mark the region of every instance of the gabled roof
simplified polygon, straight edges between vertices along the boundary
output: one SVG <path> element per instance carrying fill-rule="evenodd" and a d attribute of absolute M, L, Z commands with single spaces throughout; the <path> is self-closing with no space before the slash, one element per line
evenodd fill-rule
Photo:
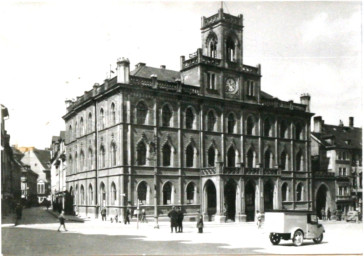
<path fill-rule="evenodd" d="M 156 75 L 158 80 L 166 81 L 171 82 L 175 82 L 176 79 L 180 79 L 181 75 L 179 71 L 170 70 L 162 68 L 156 68 L 147 66 L 144 64 L 138 64 L 136 69 L 130 72 L 131 75 L 146 78 L 150 78 L 152 74 L 153 75 Z"/>
<path fill-rule="evenodd" d="M 362 148 L 362 128 L 342 126 L 328 125 L 323 125 L 321 133 L 314 132 L 310 133 L 325 147 L 330 147 L 350 149 L 354 149 L 361 150 Z"/>
<path fill-rule="evenodd" d="M 49 163 L 50 163 L 50 159 L 51 155 L 49 150 L 44 150 L 34 149 L 34 153 L 45 169 L 49 169 L 50 168 Z"/>

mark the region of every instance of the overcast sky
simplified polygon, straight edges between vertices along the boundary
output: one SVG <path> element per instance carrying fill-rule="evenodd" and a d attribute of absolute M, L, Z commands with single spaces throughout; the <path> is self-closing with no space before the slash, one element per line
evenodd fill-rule
<path fill-rule="evenodd" d="M 9 108 L 10 117 L 6 122 L 6 128 L 11 137 L 11 144 L 42 148 L 50 146 L 52 135 L 58 135 L 65 127 L 62 117 L 66 112 L 65 99 L 83 95 L 84 90 L 90 90 L 95 82 L 102 84 L 111 66 L 115 70 L 117 57 L 128 57 L 133 68 L 138 62 L 144 62 L 151 66 L 158 67 L 163 64 L 169 69 L 179 70 L 179 57 L 193 52 L 201 46 L 200 25 L 202 16 L 209 16 L 215 14 L 220 6 L 220 2 L 134 2 L 127 1 L 91 2 L 81 2 L 73 3 L 60 1 L 40 2 L 0 2 L 0 102 Z M 326 123 L 338 124 L 340 119 L 347 125 L 349 116 L 355 116 L 355 126 L 362 126 L 361 49 L 361 2 L 225 2 L 224 11 L 234 15 L 244 14 L 244 63 L 248 65 L 262 64 L 262 89 L 280 99 L 299 101 L 300 93 L 309 93 L 311 97 L 311 111 L 322 116 Z"/>

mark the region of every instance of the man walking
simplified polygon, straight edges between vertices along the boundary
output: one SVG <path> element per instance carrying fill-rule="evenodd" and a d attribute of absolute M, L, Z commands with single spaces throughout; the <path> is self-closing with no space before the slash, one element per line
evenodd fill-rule
<path fill-rule="evenodd" d="M 131 213 L 129 208 L 126 209 L 126 210 L 124 222 L 125 226 L 127 224 L 130 224 L 130 215 Z"/>
<path fill-rule="evenodd" d="M 175 206 L 173 206 L 171 211 L 168 214 L 169 219 L 170 217 L 170 221 L 171 233 L 173 233 L 173 228 L 174 228 L 176 233 L 177 233 L 178 219 L 178 214 L 175 208 Z"/>
<path fill-rule="evenodd" d="M 65 226 L 65 222 L 64 211 L 61 211 L 61 213 L 58 218 L 60 223 L 60 225 L 58 229 L 58 232 L 60 232 L 61 225 L 62 226 L 63 226 L 65 231 L 68 231 Z"/>
<path fill-rule="evenodd" d="M 182 233 L 183 231 L 183 223 L 184 215 L 180 206 L 178 209 L 178 232 Z"/>

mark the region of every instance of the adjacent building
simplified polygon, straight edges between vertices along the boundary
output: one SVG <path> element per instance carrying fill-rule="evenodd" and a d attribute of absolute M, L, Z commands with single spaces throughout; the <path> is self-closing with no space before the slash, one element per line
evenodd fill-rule
<path fill-rule="evenodd" d="M 342 121 L 337 125 L 330 125 L 325 123 L 321 116 L 316 116 L 314 119 L 314 130 L 311 135 L 312 155 L 312 167 L 314 178 L 314 192 L 316 209 L 320 217 L 323 208 L 326 213 L 329 208 L 332 213 L 338 211 L 344 215 L 350 210 L 357 210 L 362 212 L 362 141 L 362 128 L 354 127 L 354 118 L 349 116 L 349 125 L 345 127 Z"/>
<path fill-rule="evenodd" d="M 142 205 L 150 216 L 166 216 L 172 205 L 182 207 L 187 216 L 201 210 L 208 220 L 223 221 L 227 219 L 235 221 L 253 221 L 256 209 L 262 212 L 274 209 L 313 210 L 310 133 L 310 95 L 302 94 L 300 103 L 280 100 L 261 90 L 261 66 L 248 66 L 243 63 L 243 15 L 235 16 L 225 13 L 221 9 L 215 14 L 201 20 L 201 47 L 187 58 L 180 57 L 180 71 L 169 70 L 162 64 L 158 69 L 140 62 L 131 72 L 129 59 L 118 59 L 117 76 L 107 80 L 101 85 L 97 84 L 75 101 L 68 101 L 67 113 L 64 117 L 66 128 L 67 188 L 74 199 L 74 211 L 89 216 L 97 216 L 101 207 L 107 208 L 107 213 L 123 215 L 126 208 Z"/>
<path fill-rule="evenodd" d="M 33 148 L 24 148 L 15 146 L 19 151 L 22 150 L 24 151 L 23 156 L 21 159 L 22 163 L 27 166 L 34 172 L 38 175 L 37 182 L 37 193 L 38 203 L 42 203 L 45 199 L 49 199 L 51 189 L 50 186 L 51 185 L 50 180 L 51 179 L 50 174 L 50 158 L 51 160 L 50 150 L 46 149 L 44 150 Z"/>

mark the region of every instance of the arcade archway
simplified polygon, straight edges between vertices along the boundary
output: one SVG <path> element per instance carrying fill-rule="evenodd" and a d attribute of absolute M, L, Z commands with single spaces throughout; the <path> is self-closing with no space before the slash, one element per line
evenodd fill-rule
<path fill-rule="evenodd" d="M 270 180 L 264 184 L 264 212 L 273 210 L 273 203 L 274 189 L 274 185 L 272 181 Z"/>
<path fill-rule="evenodd" d="M 208 215 L 209 216 L 209 220 L 211 220 L 211 216 L 216 213 L 216 188 L 214 184 L 211 180 L 208 180 L 205 185 L 205 203 L 206 201 L 205 208 L 206 206 L 205 211 Z"/>
<path fill-rule="evenodd" d="M 254 182 L 250 181 L 246 184 L 245 189 L 245 205 L 246 221 L 254 221 L 255 211 L 255 186 Z"/>
<path fill-rule="evenodd" d="M 321 185 L 317 191 L 316 198 L 316 213 L 319 218 L 322 219 L 322 215 L 321 211 L 324 210 L 326 214 L 327 209 L 329 206 L 330 198 L 328 189 L 325 185 Z"/>
<path fill-rule="evenodd" d="M 226 214 L 226 218 L 231 220 L 235 221 L 236 203 L 236 186 L 237 186 L 234 180 L 231 179 L 225 184 L 224 189 L 224 198 Z"/>

